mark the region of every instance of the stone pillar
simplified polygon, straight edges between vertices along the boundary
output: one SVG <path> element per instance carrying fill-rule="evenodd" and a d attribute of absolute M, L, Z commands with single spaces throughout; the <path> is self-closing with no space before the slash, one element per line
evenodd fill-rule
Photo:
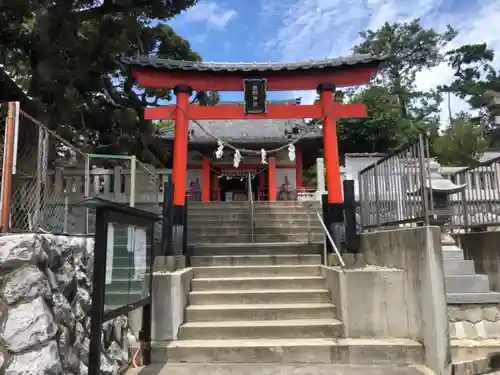
<path fill-rule="evenodd" d="M 321 200 L 321 196 L 326 192 L 325 187 L 325 182 L 324 163 L 324 159 L 322 158 L 317 158 L 316 163 L 317 185 L 317 189 L 315 194 L 316 196 L 316 200 Z"/>
<path fill-rule="evenodd" d="M 325 192 L 325 184 L 324 163 L 324 159 L 322 158 L 317 158 L 316 164 L 317 180 L 317 191 L 324 192 Z"/>

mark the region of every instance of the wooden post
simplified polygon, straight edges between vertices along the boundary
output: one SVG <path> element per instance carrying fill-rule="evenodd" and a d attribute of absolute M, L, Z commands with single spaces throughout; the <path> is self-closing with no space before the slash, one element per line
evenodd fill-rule
<path fill-rule="evenodd" d="M 277 196 L 276 181 L 276 166 L 275 157 L 269 157 L 268 160 L 268 200 L 271 201 L 276 201 Z"/>
<path fill-rule="evenodd" d="M 2 172 L 3 177 L 2 182 L 2 201 L 1 224 L 1 231 L 4 233 L 8 232 L 10 228 L 10 223 L 12 192 L 12 178 L 14 154 L 15 121 L 15 102 L 8 102 L 8 113 L 5 131 L 5 143 L 3 159 L 4 162 Z"/>

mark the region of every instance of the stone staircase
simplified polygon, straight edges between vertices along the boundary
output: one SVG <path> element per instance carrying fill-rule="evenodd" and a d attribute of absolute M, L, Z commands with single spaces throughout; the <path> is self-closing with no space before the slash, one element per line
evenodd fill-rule
<path fill-rule="evenodd" d="M 410 340 L 384 339 L 350 339 L 345 337 L 344 326 L 336 315 L 336 309 L 321 273 L 320 245 L 310 244 L 212 244 L 194 245 L 192 261 L 194 272 L 183 323 L 179 329 L 178 340 L 167 343 L 154 343 L 152 353 L 154 362 L 217 363 L 338 363 L 372 365 L 377 364 L 423 364 L 423 345 Z"/>
<path fill-rule="evenodd" d="M 250 203 L 246 202 L 190 202 L 188 213 L 189 236 L 189 243 L 252 243 L 252 225 L 253 225 L 254 243 L 287 242 L 315 243 L 324 240 L 321 225 L 312 209 L 306 203 L 294 201 L 263 202 L 254 202 L 253 224 Z M 319 209 L 319 202 L 314 202 Z"/>
<path fill-rule="evenodd" d="M 450 241 L 442 243 L 443 255 L 443 265 L 445 277 L 445 285 L 448 304 L 500 303 L 500 293 L 491 291 L 488 276 L 475 273 L 474 260 L 465 260 L 463 250 Z"/>

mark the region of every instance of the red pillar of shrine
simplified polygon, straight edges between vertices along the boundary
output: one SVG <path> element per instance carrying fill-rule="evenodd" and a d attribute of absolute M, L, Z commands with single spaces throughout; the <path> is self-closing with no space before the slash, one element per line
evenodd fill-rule
<path fill-rule="evenodd" d="M 268 160 L 268 200 L 271 201 L 276 201 L 277 196 L 276 187 L 276 165 L 275 158 L 273 157 L 269 157 Z"/>
<path fill-rule="evenodd" d="M 189 86 L 183 85 L 179 85 L 174 88 L 174 92 L 176 96 L 176 104 L 179 106 L 176 109 L 174 124 L 175 133 L 174 140 L 173 173 L 174 195 L 173 200 L 174 206 L 184 206 L 185 202 L 187 173 L 188 133 L 189 120 L 187 114 L 189 103 L 189 98 L 193 90 Z"/>
<path fill-rule="evenodd" d="M 211 199 L 210 194 L 211 190 L 210 189 L 211 185 L 210 180 L 210 167 L 211 163 L 210 158 L 206 157 L 203 157 L 202 164 L 202 201 L 205 202 L 209 202 Z"/>
<path fill-rule="evenodd" d="M 334 102 L 335 85 L 331 84 L 322 84 L 318 86 L 318 92 L 320 97 L 320 101 L 323 111 L 323 126 L 324 148 L 324 155 L 326 174 L 326 179 L 328 194 L 328 203 L 342 203 L 342 188 L 340 174 L 340 167 L 338 149 L 338 144 L 336 131 L 335 116 L 331 113 Z"/>

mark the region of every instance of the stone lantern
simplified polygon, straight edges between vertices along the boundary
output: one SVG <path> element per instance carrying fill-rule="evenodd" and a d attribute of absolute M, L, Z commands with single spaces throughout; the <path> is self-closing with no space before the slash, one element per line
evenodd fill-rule
<path fill-rule="evenodd" d="M 433 213 L 430 219 L 430 224 L 440 226 L 441 228 L 441 241 L 443 245 L 456 245 L 453 239 L 449 234 L 445 232 L 444 227 L 446 223 L 450 220 L 453 215 L 453 209 L 450 198 L 452 194 L 460 193 L 466 188 L 467 184 L 458 185 L 447 179 L 443 178 L 439 172 L 440 166 L 437 162 L 431 161 L 429 166 L 430 174 L 430 181 L 426 177 L 424 185 L 425 196 L 427 196 L 429 204 L 433 203 L 433 207 L 429 207 L 429 211 Z M 421 195 L 421 187 L 418 187 L 411 195 Z"/>

